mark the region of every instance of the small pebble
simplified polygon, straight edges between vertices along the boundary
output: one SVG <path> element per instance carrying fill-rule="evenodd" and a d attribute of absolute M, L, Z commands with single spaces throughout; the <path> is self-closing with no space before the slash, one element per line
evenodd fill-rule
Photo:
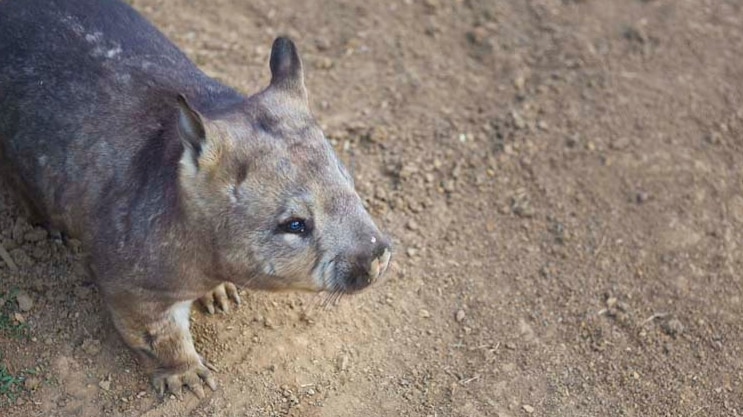
<path fill-rule="evenodd" d="M 19 291 L 16 296 L 16 300 L 18 304 L 19 309 L 24 312 L 30 311 L 33 307 L 33 301 L 29 294 L 24 291 Z"/>
<path fill-rule="evenodd" d="M 100 341 L 90 338 L 92 339 L 87 339 L 82 342 L 81 348 L 85 353 L 91 356 L 97 355 L 101 350 L 101 345 Z"/>
<path fill-rule="evenodd" d="M 13 317 L 15 321 L 16 321 L 19 323 L 25 323 L 26 321 L 25 317 L 21 314 L 19 313 L 14 313 Z"/>
<path fill-rule="evenodd" d="M 672 318 L 661 325 L 664 332 L 670 336 L 675 337 L 682 333 L 684 331 L 684 327 L 682 323 L 676 318 Z"/>
<path fill-rule="evenodd" d="M 456 191 L 456 185 L 455 181 L 451 180 L 444 180 L 442 184 L 443 189 L 445 192 L 452 193 L 452 192 Z"/>
<path fill-rule="evenodd" d="M 424 3 L 429 10 L 432 11 L 436 11 L 440 6 L 440 4 L 438 0 L 425 0 Z"/>
<path fill-rule="evenodd" d="M 430 318 L 431 316 L 430 312 L 429 311 L 425 309 L 421 309 L 419 312 L 419 316 L 422 318 Z"/>
<path fill-rule="evenodd" d="M 105 391 L 109 391 L 110 390 L 111 382 L 110 380 L 101 380 L 98 385 L 99 387 Z"/>
<path fill-rule="evenodd" d="M 530 405 L 524 404 L 522 407 L 525 412 L 529 414 L 531 414 L 536 410 Z"/>
<path fill-rule="evenodd" d="M 461 322 L 465 319 L 466 315 L 465 311 L 460 309 L 456 312 L 455 319 L 457 322 Z"/>
<path fill-rule="evenodd" d="M 75 297 L 79 298 L 80 300 L 84 300 L 88 298 L 89 298 L 92 293 L 92 289 L 90 287 L 82 286 L 75 286 L 74 291 Z"/>
<path fill-rule="evenodd" d="M 512 111 L 511 115 L 513 120 L 514 126 L 517 129 L 523 129 L 526 127 L 526 123 L 523 118 L 518 112 L 514 111 Z"/>
<path fill-rule="evenodd" d="M 349 359 L 348 355 L 344 355 L 340 358 L 338 366 L 338 370 L 342 371 L 346 371 L 348 368 L 349 363 Z"/>
<path fill-rule="evenodd" d="M 31 231 L 27 232 L 24 236 L 25 241 L 30 242 L 36 242 L 41 241 L 47 238 L 47 234 L 48 235 L 46 230 L 42 228 L 36 228 Z"/>
<path fill-rule="evenodd" d="M 635 200 L 637 204 L 642 204 L 646 202 L 649 198 L 649 197 L 648 193 L 644 192 L 638 192 L 636 195 L 636 196 Z"/>
<path fill-rule="evenodd" d="M 580 139 L 579 135 L 575 134 L 574 134 L 567 137 L 565 142 L 567 147 L 572 148 L 573 148 L 579 143 Z"/>
<path fill-rule="evenodd" d="M 331 46 L 331 44 L 329 40 L 325 38 L 319 38 L 315 40 L 315 45 L 318 51 L 323 51 L 328 50 Z"/>
<path fill-rule="evenodd" d="M 524 75 L 520 74 L 515 78 L 513 82 L 516 89 L 520 92 L 524 90 L 526 80 L 525 79 Z"/>
<path fill-rule="evenodd" d="M 610 147 L 615 150 L 622 150 L 628 147 L 631 143 L 630 139 L 626 137 L 621 137 L 614 140 L 610 143 Z"/>
<path fill-rule="evenodd" d="M 408 208 L 414 213 L 418 213 L 422 211 L 423 208 L 421 203 L 414 201 L 410 201 L 408 204 Z"/>
<path fill-rule="evenodd" d="M 24 388 L 29 391 L 33 391 L 34 390 L 40 385 L 41 381 L 38 377 L 32 376 L 29 377 L 24 380 Z"/>
<path fill-rule="evenodd" d="M 334 63 L 332 59 L 328 57 L 322 57 L 316 61 L 316 66 L 318 69 L 327 70 L 333 67 Z"/>

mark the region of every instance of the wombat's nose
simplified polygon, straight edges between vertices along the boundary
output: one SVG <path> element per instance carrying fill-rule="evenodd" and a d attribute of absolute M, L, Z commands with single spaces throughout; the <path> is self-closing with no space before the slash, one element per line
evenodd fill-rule
<path fill-rule="evenodd" d="M 389 264 L 391 256 L 391 246 L 389 240 L 384 237 L 372 237 L 371 247 L 367 247 L 365 251 L 356 254 L 352 258 L 352 271 L 346 282 L 348 289 L 353 290 L 359 290 L 373 283 L 383 275 Z"/>

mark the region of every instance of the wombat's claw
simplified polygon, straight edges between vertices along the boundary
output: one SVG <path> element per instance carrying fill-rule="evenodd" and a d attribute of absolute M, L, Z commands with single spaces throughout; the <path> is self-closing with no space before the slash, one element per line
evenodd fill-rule
<path fill-rule="evenodd" d="M 226 282 L 221 284 L 199 299 L 200 303 L 205 307 L 209 314 L 215 314 L 215 305 L 224 313 L 229 313 L 229 300 L 231 300 L 238 306 L 242 303 L 236 286 L 231 283 Z"/>
<path fill-rule="evenodd" d="M 212 376 L 210 371 L 205 364 L 200 364 L 182 372 L 171 374 L 161 374 L 153 376 L 153 384 L 159 396 L 163 396 L 167 390 L 173 394 L 179 399 L 183 399 L 182 387 L 186 385 L 200 400 L 206 396 L 202 384 L 202 380 L 214 392 L 217 387 L 216 381 Z"/>
<path fill-rule="evenodd" d="M 205 358 L 201 355 L 198 355 L 202 365 L 203 365 L 210 370 L 214 372 L 219 372 L 219 371 L 214 365 L 209 362 L 207 362 Z"/>

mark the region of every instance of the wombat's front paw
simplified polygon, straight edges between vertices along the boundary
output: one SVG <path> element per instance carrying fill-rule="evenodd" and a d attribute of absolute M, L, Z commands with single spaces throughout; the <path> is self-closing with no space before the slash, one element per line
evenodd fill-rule
<path fill-rule="evenodd" d="M 182 396 L 182 387 L 187 386 L 200 400 L 206 395 L 202 386 L 202 381 L 213 391 L 217 389 L 216 381 L 210 372 L 217 370 L 202 359 L 199 363 L 172 370 L 161 370 L 155 373 L 152 379 L 153 385 L 160 396 L 163 396 L 166 390 L 181 398 Z"/>
<path fill-rule="evenodd" d="M 225 282 L 216 287 L 198 300 L 205 307 L 209 314 L 215 314 L 215 305 L 224 313 L 229 312 L 229 305 L 231 299 L 238 307 L 241 303 L 241 301 L 237 288 L 233 283 Z"/>

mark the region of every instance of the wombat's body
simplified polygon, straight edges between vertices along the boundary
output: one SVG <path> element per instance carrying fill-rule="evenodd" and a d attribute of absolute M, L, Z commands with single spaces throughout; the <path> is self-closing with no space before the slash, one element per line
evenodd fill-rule
<path fill-rule="evenodd" d="M 0 3 L 0 150 L 1 166 L 37 217 L 48 221 L 52 227 L 77 237 L 89 244 L 94 257 L 111 258 L 107 268 L 128 268 L 162 243 L 157 234 L 166 232 L 178 215 L 177 170 L 183 147 L 177 135 L 176 96 L 182 94 L 205 115 L 244 101 L 237 93 L 205 76 L 173 45 L 129 7 L 116 1 L 41 1 L 8 1 Z M 155 282 L 166 290 L 173 287 L 169 282 Z"/>
<path fill-rule="evenodd" d="M 167 39 L 126 4 L 112 0 L 4 0 L 0 2 L 0 172 L 36 218 L 81 240 L 90 254 L 90 264 L 117 327 L 127 343 L 153 363 L 155 385 L 177 391 L 185 384 L 201 394 L 200 378 L 214 386 L 205 362 L 195 353 L 188 328 L 190 303 L 216 287 L 213 300 L 224 305 L 225 289 L 237 300 L 232 283 L 253 288 L 355 291 L 379 278 L 389 262 L 389 245 L 364 210 L 349 177 L 315 123 L 308 108 L 301 63 L 292 42 L 278 38 L 271 53 L 272 85 L 255 96 L 245 97 L 204 75 Z"/>

